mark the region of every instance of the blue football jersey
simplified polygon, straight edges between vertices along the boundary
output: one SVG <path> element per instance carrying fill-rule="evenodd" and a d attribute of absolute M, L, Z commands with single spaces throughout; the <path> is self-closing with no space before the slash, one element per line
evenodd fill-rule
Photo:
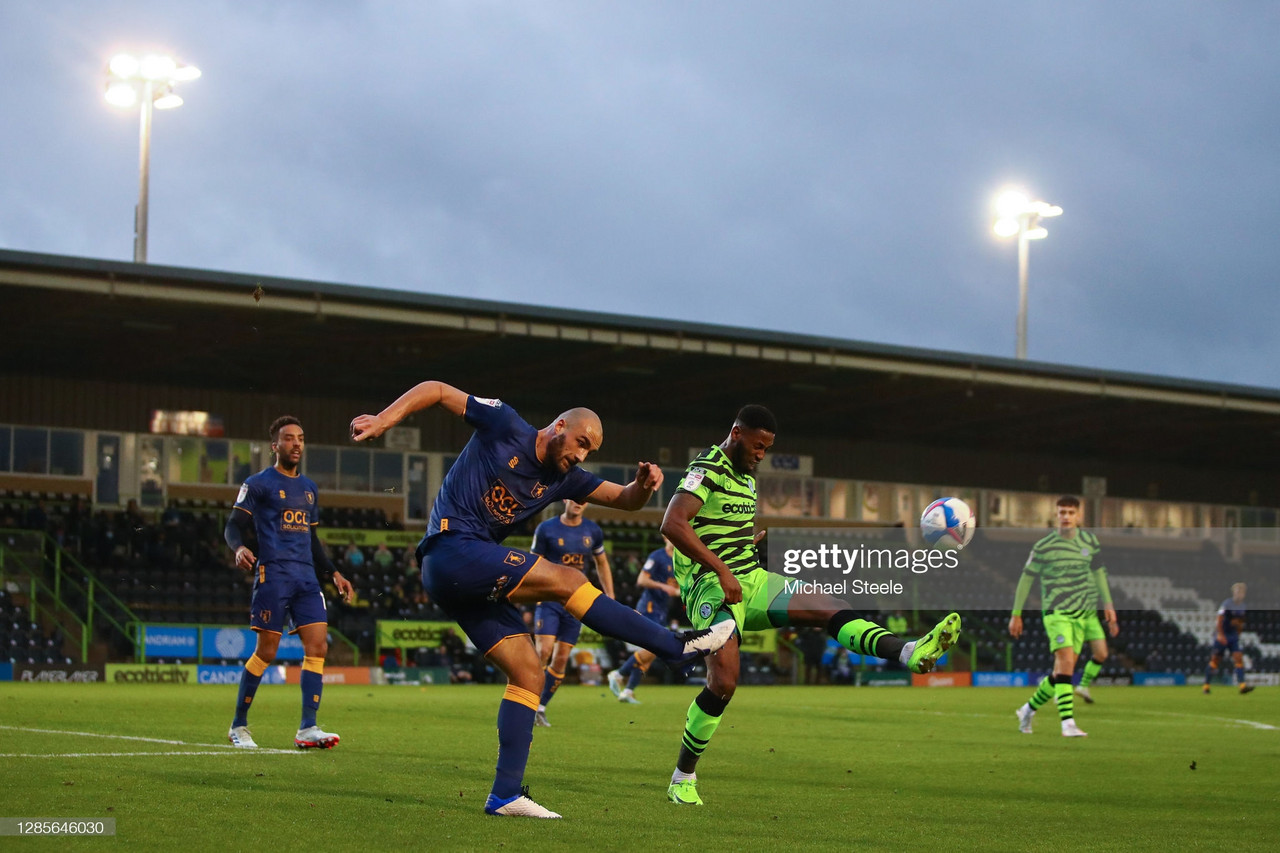
<path fill-rule="evenodd" d="M 463 532 L 484 540 L 500 544 L 514 526 L 534 516 L 550 503 L 568 498 L 581 503 L 603 482 L 601 478 L 576 466 L 565 473 L 544 468 L 535 455 L 537 431 L 502 401 L 468 396 L 464 419 L 476 430 L 446 476 L 434 503 L 428 527 L 422 543 L 443 532 Z"/>
<path fill-rule="evenodd" d="M 651 553 L 642 567 L 642 571 L 648 572 L 652 580 L 659 583 L 666 583 L 671 581 L 673 570 L 673 560 L 663 547 Z M 669 605 L 670 595 L 661 589 L 645 588 L 637 605 L 637 609 L 643 612 L 650 612 L 648 608 L 652 604 L 652 611 L 665 613 Z"/>
<path fill-rule="evenodd" d="M 253 519 L 258 545 L 256 555 L 260 564 L 273 566 L 290 563 L 312 568 L 311 528 L 319 523 L 318 492 L 315 482 L 304 476 L 289 477 L 281 473 L 273 466 L 247 478 L 241 488 L 233 509 L 248 513 Z"/>
<path fill-rule="evenodd" d="M 1228 636 L 1238 635 L 1245 623 L 1246 608 L 1243 603 L 1237 605 L 1233 599 L 1227 599 L 1222 604 L 1218 612 L 1222 617 L 1223 632 Z"/>
<path fill-rule="evenodd" d="M 584 572 L 594 565 L 594 560 L 588 560 L 588 555 L 604 554 L 604 537 L 601 528 L 593 521 L 583 518 L 577 526 L 566 525 L 560 516 L 540 523 L 535 531 L 531 551 L 552 562 L 570 566 Z"/>

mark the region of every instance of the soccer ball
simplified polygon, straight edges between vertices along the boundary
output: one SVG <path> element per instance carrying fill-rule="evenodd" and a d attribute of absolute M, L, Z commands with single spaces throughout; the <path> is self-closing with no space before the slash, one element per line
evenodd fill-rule
<path fill-rule="evenodd" d="M 963 500 L 953 497 L 946 497 L 933 501 L 923 512 L 920 521 L 920 528 L 926 544 L 941 550 L 960 550 L 972 540 L 976 529 L 976 520 L 970 508 Z"/>

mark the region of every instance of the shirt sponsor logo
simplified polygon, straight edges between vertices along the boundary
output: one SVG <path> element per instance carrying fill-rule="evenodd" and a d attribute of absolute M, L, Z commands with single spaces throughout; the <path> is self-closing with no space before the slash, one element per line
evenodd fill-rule
<path fill-rule="evenodd" d="M 694 491 L 699 487 L 705 477 L 706 473 L 705 469 L 698 467 L 690 469 L 681 485 L 682 488 L 688 491 Z"/>
<path fill-rule="evenodd" d="M 585 564 L 584 555 L 577 553 L 562 554 L 561 560 L 561 564 L 582 570 Z"/>
<path fill-rule="evenodd" d="M 484 496 L 484 504 L 494 519 L 503 524 L 509 524 L 513 523 L 517 514 L 524 509 L 524 505 L 519 502 L 501 480 L 495 480 Z"/>
<path fill-rule="evenodd" d="M 722 506 L 723 513 L 740 514 L 754 514 L 756 510 L 756 504 L 753 502 L 739 502 L 735 503 L 727 503 Z"/>
<path fill-rule="evenodd" d="M 283 511 L 281 518 L 281 529 L 285 531 L 297 532 L 304 531 L 309 531 L 309 513 L 305 510 L 287 509 Z"/>

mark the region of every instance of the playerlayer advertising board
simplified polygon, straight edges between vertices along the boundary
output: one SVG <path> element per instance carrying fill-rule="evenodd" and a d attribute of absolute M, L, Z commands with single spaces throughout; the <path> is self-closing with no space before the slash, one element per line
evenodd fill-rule
<path fill-rule="evenodd" d="M 97 683 L 104 680 L 104 667 L 87 664 L 80 665 L 72 664 L 20 664 L 12 664 L 12 676 L 14 681 L 32 683 Z"/>
<path fill-rule="evenodd" d="M 1028 672 L 999 672 L 981 671 L 972 673 L 972 684 L 976 687 L 1025 687 L 1030 685 L 1030 678 Z"/>

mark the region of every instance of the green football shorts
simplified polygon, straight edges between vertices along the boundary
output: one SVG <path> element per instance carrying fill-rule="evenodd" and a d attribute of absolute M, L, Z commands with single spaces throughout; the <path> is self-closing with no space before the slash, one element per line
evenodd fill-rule
<path fill-rule="evenodd" d="M 743 600 L 733 605 L 724 604 L 724 592 L 714 572 L 705 572 L 682 597 L 692 625 L 695 629 L 702 629 L 731 618 L 736 622 L 739 631 L 761 631 L 788 625 L 787 608 L 792 594 L 783 592 L 785 577 L 758 568 L 736 576 L 742 588 Z"/>
<path fill-rule="evenodd" d="M 1079 617 L 1074 617 L 1059 613 L 1052 613 L 1043 615 L 1043 621 L 1051 652 L 1055 652 L 1059 649 L 1070 647 L 1078 654 L 1082 651 L 1085 642 L 1105 638 L 1105 634 L 1096 611 Z"/>

